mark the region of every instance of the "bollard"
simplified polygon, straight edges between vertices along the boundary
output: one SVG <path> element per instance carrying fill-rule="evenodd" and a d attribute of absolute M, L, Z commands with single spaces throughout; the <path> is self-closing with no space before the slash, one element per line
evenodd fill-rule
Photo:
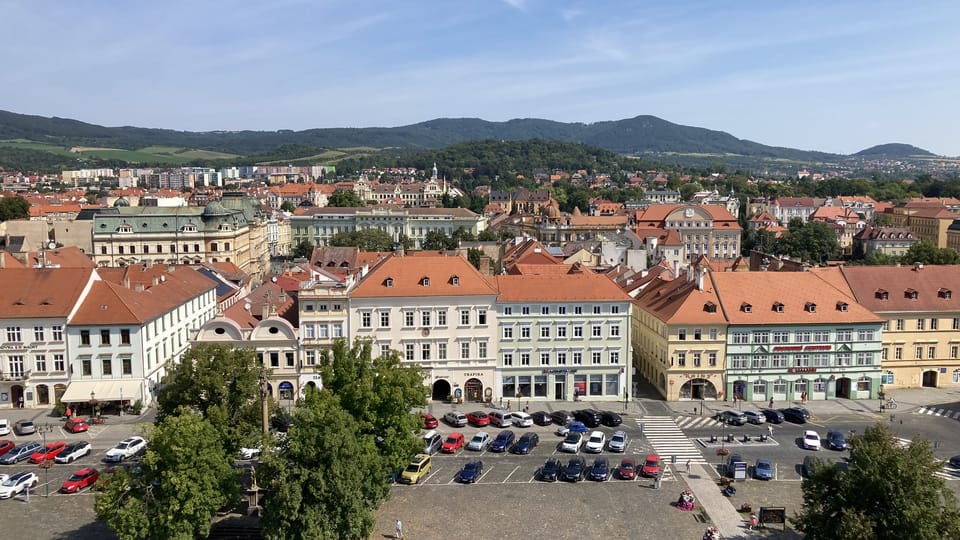
<path fill-rule="evenodd" d="M 676 464 L 677 462 L 677 456 L 675 455 L 671 455 L 671 464 Z"/>
<path fill-rule="evenodd" d="M 644 431 L 644 424 L 642 423 L 639 424 L 640 434 L 643 435 Z"/>
<path fill-rule="evenodd" d="M 933 444 L 934 449 L 938 449 L 940 445 L 940 441 L 938 440 L 936 441 L 934 441 L 934 446 Z"/>

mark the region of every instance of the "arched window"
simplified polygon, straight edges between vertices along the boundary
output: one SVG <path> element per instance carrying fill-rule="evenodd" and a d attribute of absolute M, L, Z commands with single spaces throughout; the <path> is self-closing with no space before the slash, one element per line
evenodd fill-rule
<path fill-rule="evenodd" d="M 952 382 L 955 384 L 960 384 L 960 369 L 954 369 L 952 373 Z"/>

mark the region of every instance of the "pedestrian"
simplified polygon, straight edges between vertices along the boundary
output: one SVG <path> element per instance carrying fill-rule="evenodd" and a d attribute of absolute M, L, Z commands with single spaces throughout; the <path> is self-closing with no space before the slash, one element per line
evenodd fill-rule
<path fill-rule="evenodd" d="M 758 518 L 757 518 L 756 514 L 751 514 L 749 521 L 748 531 L 749 530 L 755 530 L 757 526 L 758 522 Z"/>
<path fill-rule="evenodd" d="M 773 398 L 771 397 L 769 401 L 769 408 L 773 408 L 774 402 Z"/>
<path fill-rule="evenodd" d="M 72 418 L 72 408 L 69 406 L 66 407 L 65 413 L 66 417 L 68 420 Z"/>
<path fill-rule="evenodd" d="M 655 476 L 655 481 L 654 488 L 658 490 L 660 489 L 661 485 L 661 483 L 662 473 L 658 473 L 656 477 Z"/>
<path fill-rule="evenodd" d="M 19 408 L 22 409 L 24 408 L 24 400 L 23 396 L 20 396 L 18 400 Z"/>
<path fill-rule="evenodd" d="M 685 472 L 688 473 L 690 472 L 690 467 L 691 461 L 689 460 L 688 459 L 685 463 Z"/>
<path fill-rule="evenodd" d="M 768 425 L 768 432 L 769 436 L 772 436 L 773 434 L 773 429 L 772 425 Z"/>
<path fill-rule="evenodd" d="M 403 532 L 402 523 L 400 519 L 396 520 L 395 528 L 396 532 L 395 538 L 400 539 L 404 538 L 403 537 Z"/>

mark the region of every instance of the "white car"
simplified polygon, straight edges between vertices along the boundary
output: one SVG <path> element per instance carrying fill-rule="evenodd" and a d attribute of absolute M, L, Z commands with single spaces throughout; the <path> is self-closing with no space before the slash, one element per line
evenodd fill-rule
<path fill-rule="evenodd" d="M 750 410 L 742 412 L 746 417 L 748 423 L 759 425 L 759 424 L 763 424 L 766 422 L 766 418 L 763 412 L 759 411 Z"/>
<path fill-rule="evenodd" d="M 526 413 L 521 411 L 516 412 L 512 413 L 512 425 L 520 427 L 528 427 L 533 426 L 534 422 L 532 416 Z"/>
<path fill-rule="evenodd" d="M 816 431 L 808 430 L 804 432 L 803 439 L 803 448 L 807 449 L 818 450 L 821 448 L 821 442 L 819 434 Z"/>
<path fill-rule="evenodd" d="M 9 435 L 10 433 L 10 427 L 9 420 L 5 419 L 0 419 L 0 435 Z"/>
<path fill-rule="evenodd" d="M 467 450 L 481 451 L 486 449 L 491 444 L 491 437 L 487 432 L 481 431 L 476 433 L 467 445 Z"/>
<path fill-rule="evenodd" d="M 104 459 L 108 462 L 121 462 L 125 459 L 134 457 L 146 448 L 147 444 L 146 440 L 139 436 L 135 436 L 123 440 L 117 444 L 114 448 L 107 451 Z"/>
<path fill-rule="evenodd" d="M 241 447 L 240 452 L 242 459 L 246 460 L 250 460 L 259 457 L 261 453 L 261 449 L 258 447 L 255 448 Z"/>
<path fill-rule="evenodd" d="M 7 499 L 21 493 L 26 489 L 38 485 L 38 478 L 36 474 L 32 472 L 22 472 L 12 475 L 0 484 L 0 499 Z"/>
<path fill-rule="evenodd" d="M 583 443 L 583 434 L 575 432 L 570 432 L 562 442 L 560 446 L 560 451 L 573 453 L 577 453 Z"/>
<path fill-rule="evenodd" d="M 590 435 L 584 447 L 585 451 L 589 453 L 601 453 L 606 443 L 606 438 L 604 433 L 600 431 L 593 431 Z"/>
<path fill-rule="evenodd" d="M 627 444 L 627 436 L 626 432 L 621 430 L 622 431 L 615 431 L 608 443 L 608 449 L 613 452 L 624 452 L 626 448 Z"/>
<path fill-rule="evenodd" d="M 55 457 L 54 461 L 61 464 L 70 463 L 80 458 L 90 454 L 92 448 L 90 442 L 84 441 L 78 441 L 70 444 Z"/>

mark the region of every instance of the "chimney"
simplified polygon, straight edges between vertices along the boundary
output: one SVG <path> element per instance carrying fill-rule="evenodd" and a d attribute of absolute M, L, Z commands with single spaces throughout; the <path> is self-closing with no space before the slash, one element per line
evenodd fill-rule
<path fill-rule="evenodd" d="M 270 316 L 271 310 L 271 306 L 268 302 L 264 302 L 261 306 L 261 320 L 264 320 Z"/>
<path fill-rule="evenodd" d="M 143 292 L 144 290 L 144 286 L 142 283 L 138 283 L 137 285 L 136 283 L 134 290 L 137 292 Z"/>
<path fill-rule="evenodd" d="M 702 291 L 704 290 L 704 284 L 706 269 L 700 268 L 697 273 L 696 286 L 697 284 L 697 290 Z"/>
<path fill-rule="evenodd" d="M 923 269 L 923 263 L 917 262 L 916 264 L 915 262 L 914 269 L 916 271 L 918 271 Z"/>
<path fill-rule="evenodd" d="M 153 261 L 149 259 L 148 259 L 144 261 L 144 267 L 148 269 L 153 267 Z"/>
<path fill-rule="evenodd" d="M 156 276 L 155 275 L 152 279 L 152 286 L 156 287 L 159 283 L 159 278 Z"/>
<path fill-rule="evenodd" d="M 128 276 L 124 276 L 122 283 L 125 288 L 130 289 L 131 286 L 129 277 Z"/>

